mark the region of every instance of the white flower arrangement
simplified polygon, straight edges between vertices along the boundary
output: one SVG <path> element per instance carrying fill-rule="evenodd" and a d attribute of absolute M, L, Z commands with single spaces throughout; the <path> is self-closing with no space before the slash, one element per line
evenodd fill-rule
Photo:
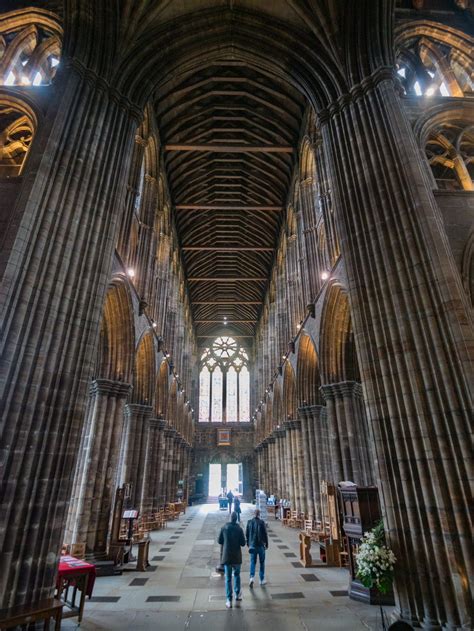
<path fill-rule="evenodd" d="M 365 533 L 355 558 L 357 567 L 357 576 L 364 586 L 368 588 L 374 587 L 382 593 L 387 593 L 391 587 L 393 579 L 393 571 L 396 560 L 394 553 L 385 544 L 384 531 L 382 521 L 375 528 L 370 531 Z"/>

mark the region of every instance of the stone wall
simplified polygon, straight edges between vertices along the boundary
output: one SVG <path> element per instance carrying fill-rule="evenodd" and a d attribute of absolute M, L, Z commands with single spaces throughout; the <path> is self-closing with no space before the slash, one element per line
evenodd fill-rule
<path fill-rule="evenodd" d="M 229 423 L 224 425 L 219 423 L 196 423 L 195 428 L 195 437 L 193 459 L 191 466 L 190 485 L 190 491 L 191 497 L 196 489 L 196 480 L 202 479 L 203 496 L 207 496 L 209 483 L 209 464 L 213 463 L 225 465 L 232 463 L 243 463 L 243 492 L 245 501 L 251 501 L 254 496 L 255 487 L 254 470 L 254 461 L 255 457 L 254 446 L 254 429 L 253 424 L 247 424 Z M 217 446 L 217 430 L 220 428 L 231 429 L 231 446 Z"/>

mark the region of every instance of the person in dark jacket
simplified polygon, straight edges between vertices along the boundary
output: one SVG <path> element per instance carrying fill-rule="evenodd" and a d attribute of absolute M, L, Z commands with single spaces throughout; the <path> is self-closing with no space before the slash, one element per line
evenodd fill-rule
<path fill-rule="evenodd" d="M 222 545 L 221 562 L 224 566 L 225 572 L 226 598 L 226 608 L 232 608 L 232 572 L 234 576 L 234 588 L 236 601 L 242 601 L 240 573 L 242 561 L 242 556 L 241 547 L 245 546 L 246 542 L 243 530 L 237 522 L 237 514 L 232 512 L 230 521 L 223 526 L 218 537 L 218 543 Z"/>
<path fill-rule="evenodd" d="M 260 509 L 255 510 L 255 517 L 251 520 L 247 522 L 246 533 L 246 540 L 250 555 L 250 574 L 249 587 L 253 588 L 257 557 L 258 555 L 260 566 L 259 570 L 260 586 L 266 585 L 265 574 L 265 550 L 268 549 L 268 538 L 265 524 L 260 518 Z"/>
<path fill-rule="evenodd" d="M 240 524 L 240 520 L 241 510 L 240 501 L 238 497 L 235 497 L 234 500 L 234 510 L 237 514 L 237 520 Z"/>
<path fill-rule="evenodd" d="M 228 494 L 227 492 L 228 505 L 229 515 L 231 514 L 232 510 L 232 503 L 234 499 L 234 496 L 231 490 L 229 490 Z"/>

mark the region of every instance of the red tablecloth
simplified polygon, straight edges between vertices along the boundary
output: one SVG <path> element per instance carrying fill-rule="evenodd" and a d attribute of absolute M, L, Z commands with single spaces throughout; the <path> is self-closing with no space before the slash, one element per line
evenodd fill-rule
<path fill-rule="evenodd" d="M 60 589 L 62 579 L 68 578 L 68 579 L 81 574 L 88 574 L 88 578 L 86 590 L 86 595 L 91 597 L 96 577 L 96 571 L 95 566 L 84 561 L 68 555 L 60 556 L 59 568 L 57 582 L 58 589 Z"/>

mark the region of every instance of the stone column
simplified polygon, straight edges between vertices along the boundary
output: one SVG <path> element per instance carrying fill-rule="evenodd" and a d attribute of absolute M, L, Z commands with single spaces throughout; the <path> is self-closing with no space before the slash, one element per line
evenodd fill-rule
<path fill-rule="evenodd" d="M 330 437 L 334 433 L 335 437 L 331 445 L 331 461 L 338 461 L 337 455 L 341 455 L 340 468 L 340 480 L 332 469 L 335 483 L 341 480 L 350 480 L 361 486 L 374 484 L 372 448 L 362 395 L 362 386 L 353 380 L 339 383 L 322 385 L 321 389 L 327 405 L 327 415 Z M 333 444 L 338 445 L 333 452 Z"/>
<path fill-rule="evenodd" d="M 140 510 L 143 512 L 156 512 L 158 509 L 158 491 L 159 471 L 160 443 L 162 435 L 161 426 L 164 422 L 156 418 L 149 418 L 148 425 L 146 452 L 146 456 L 144 464 L 144 482 Z"/>
<path fill-rule="evenodd" d="M 311 465 L 311 473 L 315 519 L 321 518 L 320 486 L 322 480 L 330 480 L 330 464 L 329 443 L 326 418 L 326 406 L 307 406 L 300 408 L 307 420 L 307 427 L 309 447 L 309 457 Z"/>
<path fill-rule="evenodd" d="M 301 437 L 301 424 L 299 420 L 292 420 L 292 429 L 294 445 L 294 462 L 296 466 L 296 487 L 298 507 L 298 511 L 302 513 L 307 513 L 307 508 L 304 475 L 304 457 Z"/>
<path fill-rule="evenodd" d="M 296 501 L 297 496 L 296 489 L 296 481 L 297 471 L 293 459 L 294 455 L 293 434 L 291 430 L 291 421 L 285 421 L 284 425 L 286 432 L 285 459 L 286 463 L 285 467 L 288 475 L 288 484 L 289 498 L 291 503 L 291 507 L 293 510 L 297 510 Z"/>
<path fill-rule="evenodd" d="M 275 493 L 277 485 L 276 480 L 276 463 L 275 450 L 276 446 L 275 442 L 275 438 L 272 434 L 268 439 L 269 463 L 269 487 L 267 492 L 269 495 Z"/>
<path fill-rule="evenodd" d="M 80 458 L 76 472 L 68 519 L 66 541 L 74 543 L 86 543 L 86 553 L 89 558 L 105 558 L 107 550 L 107 540 L 113 500 L 115 495 L 116 479 L 124 421 L 124 405 L 131 388 L 130 384 L 98 378 L 92 382 L 90 390 L 90 401 L 84 434 L 82 440 Z"/>
<path fill-rule="evenodd" d="M 147 440 L 147 433 L 148 427 L 153 411 L 151 406 L 136 404 L 127 404 L 125 407 L 125 424 L 122 451 L 122 456 L 120 476 L 120 485 L 127 483 L 131 483 L 131 500 L 133 507 L 139 508 L 142 499 L 146 456 Z"/>
<path fill-rule="evenodd" d="M 434 196 L 410 125 L 400 103 L 390 70 L 380 70 L 320 115 L 322 135 L 332 178 L 336 222 L 346 268 L 350 306 L 367 411 L 374 437 L 382 502 L 389 539 L 397 558 L 395 587 L 398 610 L 402 618 L 430 628 L 442 627 L 452 629 L 472 626 L 472 581 L 473 569 L 470 481 L 472 468 L 472 358 L 473 338 L 472 317 Z"/>
<path fill-rule="evenodd" d="M 158 464 L 157 479 L 156 481 L 157 485 L 155 492 L 156 504 L 157 509 L 161 508 L 165 502 L 165 461 L 167 450 L 167 444 L 165 432 L 167 426 L 166 421 L 162 420 L 161 419 L 159 428 L 160 434 L 160 440 L 157 466 Z"/>
<path fill-rule="evenodd" d="M 46 148 L 38 155 L 33 144 L 29 159 L 36 165 L 17 201 L 17 211 L 21 219 L 16 238 L 7 263 L 0 290 L 3 314 L 0 398 L 3 402 L 3 422 L 0 438 L 0 486 L 2 490 L 0 510 L 5 526 L 0 542 L 0 608 L 40 601 L 52 595 L 72 484 L 71 472 L 75 468 L 85 415 L 88 388 L 92 374 L 102 309 L 111 272 L 118 223 L 124 200 L 134 133 L 141 114 L 104 80 L 64 59 L 56 79 L 41 132 L 47 136 Z"/>
<path fill-rule="evenodd" d="M 301 429 L 301 438 L 304 466 L 304 488 L 306 496 L 307 511 L 311 520 L 315 518 L 314 496 L 313 483 L 313 476 L 310 449 L 310 440 L 308 426 L 309 420 L 303 409 L 305 408 L 299 408 L 298 413 Z"/>

